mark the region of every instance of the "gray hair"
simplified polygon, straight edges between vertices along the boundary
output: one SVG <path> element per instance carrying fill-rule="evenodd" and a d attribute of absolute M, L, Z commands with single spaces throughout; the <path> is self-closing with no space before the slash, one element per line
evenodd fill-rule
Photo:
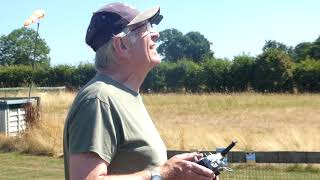
<path fill-rule="evenodd" d="M 113 38 L 106 43 L 97 50 L 95 56 L 95 69 L 99 72 L 103 71 L 104 69 L 117 61 L 115 54 L 115 49 L 113 45 Z M 128 37 L 131 44 L 135 44 L 138 38 L 138 37 L 137 33 L 129 31 L 129 33 L 125 31 L 123 32 L 118 33 L 120 34 L 114 35 L 114 37 L 118 37 L 122 38 L 126 36 Z"/>

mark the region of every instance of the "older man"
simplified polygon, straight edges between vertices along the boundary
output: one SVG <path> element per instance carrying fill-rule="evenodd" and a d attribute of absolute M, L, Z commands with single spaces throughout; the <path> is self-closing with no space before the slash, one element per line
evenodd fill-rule
<path fill-rule="evenodd" d="M 137 179 L 145 180 L 168 179 L 195 180 L 200 179 L 207 180 L 216 178 L 212 171 L 195 163 L 193 159 L 201 158 L 201 154 L 193 153 L 181 154 L 167 160 L 166 148 L 162 140 L 146 110 L 139 93 L 139 89 L 149 71 L 162 61 L 156 50 L 156 41 L 159 37 L 159 33 L 152 28 L 153 24 L 158 24 L 162 19 L 159 6 L 147 10 L 141 13 L 133 7 L 119 3 L 112 3 L 101 8 L 93 14 L 86 36 L 86 42 L 96 53 L 95 66 L 98 73 L 92 80 L 79 91 L 70 110 L 65 124 L 64 137 L 64 147 L 65 175 L 66 179 Z"/>

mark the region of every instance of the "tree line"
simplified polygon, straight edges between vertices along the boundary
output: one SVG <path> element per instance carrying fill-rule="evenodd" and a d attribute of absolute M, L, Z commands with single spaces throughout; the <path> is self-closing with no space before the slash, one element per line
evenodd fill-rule
<path fill-rule="evenodd" d="M 262 48 L 262 53 L 254 57 L 246 53 L 236 56 L 232 59 L 220 58 L 215 57 L 214 53 L 211 49 L 212 44 L 200 32 L 191 32 L 184 34 L 176 29 L 168 29 L 160 32 L 160 37 L 158 51 L 163 58 L 163 62 L 149 73 L 142 86 L 141 90 L 145 92 L 240 92 L 248 91 L 263 92 L 320 92 L 320 37 L 313 42 L 303 42 L 294 47 L 289 47 L 282 43 L 272 40 L 268 40 Z M 81 87 L 95 75 L 95 69 L 91 63 L 82 63 L 76 66 L 64 65 L 50 66 L 49 47 L 46 45 L 45 40 L 38 37 L 38 43 L 36 49 L 34 45 L 34 39 L 37 34 L 32 29 L 23 28 L 12 31 L 9 35 L 0 35 L 0 87 L 8 87 L 27 86 L 28 84 L 33 83 L 38 86 L 66 86 L 72 89 L 77 89 Z"/>

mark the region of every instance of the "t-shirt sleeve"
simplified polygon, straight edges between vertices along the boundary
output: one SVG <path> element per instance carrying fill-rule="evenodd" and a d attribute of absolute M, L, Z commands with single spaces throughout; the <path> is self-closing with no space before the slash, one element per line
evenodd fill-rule
<path fill-rule="evenodd" d="M 117 121 L 117 117 L 113 117 L 110 109 L 110 105 L 96 98 L 87 100 L 80 105 L 76 113 L 71 120 L 69 126 L 69 150 L 70 154 L 76 153 L 87 152 L 94 152 L 98 154 L 101 158 L 110 163 L 116 152 L 119 141 L 120 136 L 119 129 L 119 123 L 114 122 Z"/>

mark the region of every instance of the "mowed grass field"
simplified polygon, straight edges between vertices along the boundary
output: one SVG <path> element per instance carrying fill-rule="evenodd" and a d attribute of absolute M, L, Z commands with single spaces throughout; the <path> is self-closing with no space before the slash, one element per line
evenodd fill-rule
<path fill-rule="evenodd" d="M 57 180 L 64 179 L 63 160 L 62 158 L 57 158 L 42 156 L 36 156 L 26 155 L 14 153 L 0 153 L 0 160 L 1 158 L 0 167 L 0 179 L 9 180 Z M 234 172 L 224 172 L 220 175 L 220 179 L 226 180 L 227 179 L 233 180 L 234 179 L 250 179 L 254 180 L 267 179 L 277 180 L 290 179 L 299 180 L 303 179 L 310 180 L 318 180 L 320 177 L 320 172 L 317 168 L 312 166 L 288 165 L 279 165 L 271 166 L 269 165 L 255 166 L 243 164 L 244 165 L 233 165 Z"/>
<path fill-rule="evenodd" d="M 57 158 L 42 156 L 37 156 L 23 155 L 15 153 L 0 153 L 0 179 L 7 180 L 22 180 L 45 179 L 53 179 L 55 180 L 64 179 L 63 164 L 63 158 Z"/>
<path fill-rule="evenodd" d="M 233 139 L 238 140 L 238 143 L 234 150 L 266 151 L 320 151 L 320 100 L 320 94 L 269 94 L 241 93 L 239 94 L 142 94 L 145 104 L 161 135 L 168 149 L 179 150 L 215 150 L 216 147 L 224 147 L 229 144 Z M 32 92 L 32 96 L 41 96 L 41 119 L 38 124 L 23 136 L 19 138 L 8 138 L 0 135 L 0 148 L 3 151 L 13 151 L 53 156 L 57 157 L 62 155 L 62 145 L 63 127 L 67 112 L 76 93 L 71 92 Z M 63 178 L 63 164 L 61 158 L 56 158 L 59 165 L 58 169 L 53 164 L 52 173 L 57 169 L 57 178 L 50 178 L 55 179 Z M 6 93 L 6 96 L 27 96 L 29 92 L 19 92 L 17 93 Z M 22 155 L 20 162 L 26 161 L 25 167 L 32 167 L 27 164 L 28 159 L 23 159 L 24 155 Z M 44 157 L 39 156 L 41 164 L 48 160 Z M 0 161 L 0 168 L 6 164 L 2 161 Z M 0 179 L 4 177 L 1 170 Z M 17 177 L 19 173 L 11 173 Z M 4 153 L 10 158 L 11 154 Z M 51 176 L 46 176 L 48 180 Z M 1 97 L 5 95 L 0 93 Z M 52 166 L 47 164 L 48 168 Z"/>
<path fill-rule="evenodd" d="M 15 153 L 0 153 L 0 180 L 22 180 L 45 179 L 50 179 L 55 180 L 64 179 L 63 160 L 62 158 L 56 158 L 43 156 L 39 156 L 23 155 Z"/>

